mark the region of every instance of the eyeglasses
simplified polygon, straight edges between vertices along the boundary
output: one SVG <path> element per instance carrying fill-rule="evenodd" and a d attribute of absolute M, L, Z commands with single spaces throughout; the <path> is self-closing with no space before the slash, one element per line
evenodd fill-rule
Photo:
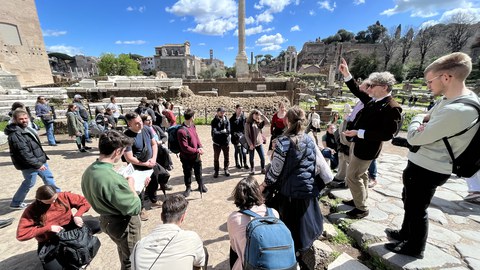
<path fill-rule="evenodd" d="M 153 120 L 151 119 L 146 119 L 145 122 L 151 122 Z"/>
<path fill-rule="evenodd" d="M 439 75 L 431 79 L 426 81 L 427 84 L 431 84 L 434 80 L 441 77 L 442 76 L 444 75 L 442 74 L 440 75 Z"/>
<path fill-rule="evenodd" d="M 386 86 L 383 84 L 368 84 L 367 87 L 367 89 L 372 88 L 372 89 L 377 86 Z"/>

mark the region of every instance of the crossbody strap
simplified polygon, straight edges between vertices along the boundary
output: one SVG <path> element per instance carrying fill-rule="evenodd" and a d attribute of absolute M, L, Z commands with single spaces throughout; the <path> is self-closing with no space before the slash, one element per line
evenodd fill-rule
<path fill-rule="evenodd" d="M 152 265 L 149 268 L 149 270 L 152 269 L 152 268 L 155 264 L 156 262 L 159 258 L 166 248 L 177 235 L 178 235 L 179 231 L 178 230 L 177 234 L 174 235 L 164 247 L 160 253 L 154 261 Z"/>

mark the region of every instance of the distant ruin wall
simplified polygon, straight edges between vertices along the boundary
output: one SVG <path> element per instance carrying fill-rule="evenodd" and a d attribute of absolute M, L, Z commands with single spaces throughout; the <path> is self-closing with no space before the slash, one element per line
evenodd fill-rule
<path fill-rule="evenodd" d="M 200 91 L 211 91 L 213 88 L 218 89 L 218 96 L 229 96 L 230 92 L 242 92 L 246 90 L 256 90 L 259 83 L 267 86 L 265 91 L 269 91 L 290 90 L 294 88 L 290 83 L 286 82 L 185 82 L 184 80 L 183 85 L 188 86 L 196 95 Z"/>

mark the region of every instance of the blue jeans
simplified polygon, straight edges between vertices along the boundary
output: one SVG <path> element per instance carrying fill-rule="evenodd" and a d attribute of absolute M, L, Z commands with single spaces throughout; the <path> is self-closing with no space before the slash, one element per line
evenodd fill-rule
<path fill-rule="evenodd" d="M 45 121 L 43 121 L 44 125 L 46 129 L 46 133 L 48 142 L 50 145 L 54 145 L 56 144 L 56 140 L 54 134 L 54 123 L 52 122 L 49 123 Z"/>
<path fill-rule="evenodd" d="M 337 168 L 339 162 L 338 159 L 338 152 L 332 155 L 332 152 L 328 149 L 323 149 L 321 152 L 324 157 L 330 160 L 330 167 L 332 170 L 336 168 Z"/>
<path fill-rule="evenodd" d="M 89 140 L 90 138 L 89 130 L 89 126 L 88 121 L 84 121 L 83 124 L 85 131 L 85 136 L 86 140 Z"/>
<path fill-rule="evenodd" d="M 372 160 L 370 165 L 368 169 L 368 174 L 369 178 L 376 179 L 377 174 L 377 170 L 376 159 Z"/>
<path fill-rule="evenodd" d="M 24 180 L 15 194 L 10 205 L 14 207 L 18 206 L 23 203 L 29 190 L 34 186 L 36 182 L 37 176 L 41 177 L 45 185 L 51 185 L 56 187 L 57 192 L 62 191 L 56 185 L 54 180 L 53 175 L 50 171 L 47 163 L 44 163 L 47 169 L 43 171 L 39 171 L 38 169 L 26 169 L 21 171 L 23 176 L 25 180 Z"/>
<path fill-rule="evenodd" d="M 265 167 L 265 157 L 263 147 L 262 145 L 258 145 L 260 146 L 256 146 L 255 149 L 257 152 L 260 158 L 261 164 L 261 169 L 264 169 Z M 254 154 L 255 154 L 254 150 L 250 150 L 249 148 L 249 159 L 252 171 L 254 168 Z"/>

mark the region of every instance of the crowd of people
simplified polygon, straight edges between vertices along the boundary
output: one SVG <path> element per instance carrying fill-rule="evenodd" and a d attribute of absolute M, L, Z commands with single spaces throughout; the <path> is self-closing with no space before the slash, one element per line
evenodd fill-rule
<path fill-rule="evenodd" d="M 98 140 L 99 158 L 83 172 L 81 184 L 83 196 L 61 190 L 57 185 L 47 163 L 48 159 L 29 113 L 21 103 L 12 108 L 12 121 L 6 128 L 12 161 L 16 169 L 21 171 L 24 179 L 11 201 L 10 208 L 24 210 L 17 231 L 17 239 L 23 241 L 35 238 L 38 242 L 38 253 L 44 269 L 62 269 L 65 263 L 60 256 L 44 256 L 45 246 L 57 243 L 56 233 L 86 226 L 94 233 L 101 231 L 107 234 L 116 245 L 122 269 L 148 269 L 155 268 L 188 269 L 206 266 L 208 262 L 208 252 L 198 234 L 181 228 L 187 214 L 188 199 L 192 191 L 192 171 L 201 194 L 209 191 L 202 178 L 202 157 L 206 151 L 195 127 L 195 111 L 188 109 L 183 112 L 184 122 L 177 126 L 172 103 L 153 102 L 152 107 L 143 99 L 137 110 L 121 115 L 113 96 L 106 108 L 98 108 L 94 122 L 105 127 Z M 347 62 L 342 59 L 339 68 L 348 88 L 360 101 L 353 107 L 345 106 L 344 116 L 335 113 L 326 125 L 326 132 L 319 144 L 317 136 L 321 127 L 320 117 L 313 106 L 308 114 L 296 105 L 288 109 L 284 102 L 278 103 L 278 110 L 270 120 L 257 108 L 250 111 L 247 117 L 240 104 L 235 107 L 232 116 L 228 119 L 225 107 L 219 107 L 211 123 L 214 163 L 214 178 L 230 176 L 230 142 L 234 148 L 235 168 L 249 170 L 249 176 L 240 180 L 231 193 L 238 210 L 249 210 L 263 217 L 273 207 L 273 216 L 283 221 L 290 231 L 299 268 L 305 267 L 304 256 L 312 250 L 312 243 L 323 233 L 323 217 L 317 200 L 325 185 L 349 188 L 353 199 L 342 202 L 354 208 L 345 214 L 354 220 L 368 216 L 368 188 L 376 184 L 376 160 L 381 152 L 383 142 L 388 141 L 397 133 L 401 119 L 402 108 L 390 94 L 396 79 L 390 72 L 375 72 L 359 84 L 350 73 Z M 405 214 L 400 230 L 387 229 L 386 234 L 393 242 L 385 244 L 385 248 L 393 252 L 423 259 L 428 232 L 428 215 L 426 211 L 437 187 L 445 183 L 452 172 L 450 157 L 443 149 L 442 137 L 456 134 L 478 118 L 476 110 L 453 101 L 463 97 L 480 103 L 479 97 L 465 87 L 465 79 L 471 71 L 471 59 L 464 53 L 454 53 L 440 58 L 428 66 L 424 72 L 427 85 L 434 95 L 444 97 L 427 113 L 413 118 L 408 129 L 407 142 L 420 148 L 408 153 L 408 164 L 404 171 L 402 198 Z M 230 245 L 230 269 L 243 269 L 246 243 L 246 227 L 253 218 L 235 210 L 226 218 Z M 73 103 L 69 105 L 67 114 L 68 132 L 81 152 L 89 151 L 89 118 L 84 118 L 85 108 L 79 95 L 75 95 Z M 183 193 L 168 195 L 164 191 L 173 189 L 168 183 L 173 164 L 167 144 L 172 133 L 177 141 L 185 188 Z M 44 97 L 39 97 L 36 112 L 45 124 L 49 146 L 59 143 L 53 135 L 52 113 Z M 146 208 L 162 208 L 161 217 L 163 223 L 142 239 L 142 221 L 148 220 Z M 464 150 L 475 133 L 478 126 L 450 140 L 455 157 Z M 144 179 L 136 179 L 127 173 L 123 175 L 114 170 L 114 165 L 122 160 L 130 164 L 134 170 L 148 172 Z M 25 203 L 26 194 L 34 187 L 38 175 L 45 184 L 37 189 L 34 203 Z M 469 181 L 471 199 L 479 199 L 480 192 L 475 190 L 475 175 Z M 99 219 L 88 219 L 81 217 L 91 206 L 99 215 Z M 270 123 L 271 138 L 266 153 L 263 146 L 268 143 L 262 128 Z M 123 133 L 114 129 L 119 119 L 125 119 L 128 128 Z M 256 174 L 255 151 L 259 156 L 261 174 Z M 134 181 L 144 181 L 144 187 L 139 191 Z M 163 203 L 157 193 L 158 188 L 166 194 Z M 169 127 L 176 128 L 176 133 L 165 132 Z M 219 158 L 223 151 L 223 165 L 221 169 Z"/>

